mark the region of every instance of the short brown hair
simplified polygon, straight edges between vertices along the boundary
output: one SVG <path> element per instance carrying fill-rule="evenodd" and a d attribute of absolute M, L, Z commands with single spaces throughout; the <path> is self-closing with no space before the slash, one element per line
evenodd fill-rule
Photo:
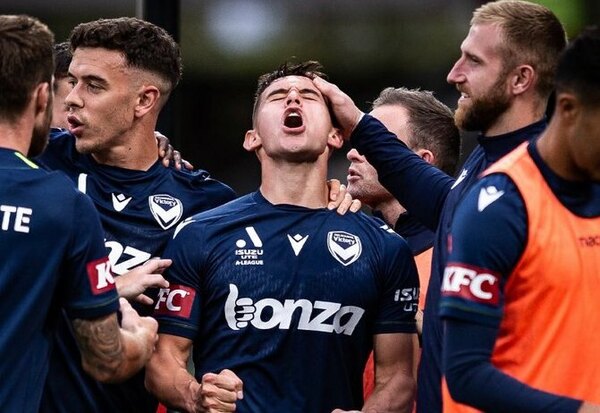
<path fill-rule="evenodd" d="M 547 99 L 552 91 L 555 70 L 559 56 L 566 46 L 567 38 L 564 28 L 554 13 L 544 6 L 526 1 L 518 0 L 500 0 L 487 3 L 475 10 L 470 25 L 485 24 L 497 24 L 502 30 L 504 38 L 504 44 L 502 50 L 505 60 L 505 70 L 521 64 L 527 64 L 532 66 L 538 75 L 538 80 L 535 88 L 541 97 Z"/>
<path fill-rule="evenodd" d="M 460 133 L 455 124 L 452 110 L 435 98 L 431 91 L 413 89 L 388 87 L 382 91 L 373 103 L 372 108 L 387 105 L 399 105 L 407 110 L 409 117 L 408 127 L 411 133 L 407 138 L 407 146 L 412 149 L 428 149 L 435 155 L 435 165 L 450 176 L 454 175 L 460 154 Z"/>
<path fill-rule="evenodd" d="M 47 26 L 35 18 L 24 15 L 1 15 L 0 20 L 0 118 L 12 121 L 22 114 L 30 100 L 32 91 L 41 83 L 51 83 L 54 68 L 53 57 L 53 50 L 54 36 Z"/>
<path fill-rule="evenodd" d="M 253 113 L 253 118 L 255 115 L 257 110 L 261 95 L 275 80 L 289 76 L 303 76 L 312 79 L 317 76 L 327 79 L 327 75 L 322 72 L 323 66 L 317 61 L 313 61 L 311 60 L 298 63 L 286 62 L 280 65 L 279 68 L 271 72 L 265 73 L 258 78 L 258 83 L 254 98 Z"/>
<path fill-rule="evenodd" d="M 181 78 L 182 68 L 179 46 L 165 30 L 149 22 L 131 17 L 122 17 L 110 19 L 102 19 L 80 24 L 73 29 L 70 36 L 71 51 L 75 51 L 78 47 L 103 48 L 121 52 L 129 66 L 155 73 L 168 82 L 168 89 L 161 92 L 168 94 L 175 88 Z"/>

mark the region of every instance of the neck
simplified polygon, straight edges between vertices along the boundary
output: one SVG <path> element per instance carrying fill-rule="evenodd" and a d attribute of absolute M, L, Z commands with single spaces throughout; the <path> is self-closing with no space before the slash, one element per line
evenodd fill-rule
<path fill-rule="evenodd" d="M 327 164 L 320 161 L 316 163 L 305 163 L 293 164 L 285 162 L 278 162 L 270 159 L 267 161 L 263 161 L 261 165 L 261 182 L 260 190 L 262 194 L 267 200 L 273 204 L 287 204 L 300 206 L 310 208 L 323 208 L 327 206 L 328 198 L 328 190 L 326 182 L 327 174 Z"/>
<path fill-rule="evenodd" d="M 0 147 L 1 147 L 17 151 L 25 155 L 28 154 L 32 138 L 33 118 L 29 119 L 25 116 L 21 116 L 16 122 L 0 121 Z"/>
<path fill-rule="evenodd" d="M 104 165 L 120 167 L 126 169 L 146 171 L 158 160 L 158 153 L 157 142 L 154 133 L 154 126 L 145 128 L 139 125 L 139 127 L 128 130 L 119 138 L 119 143 L 112 146 L 106 150 L 92 153 L 92 156 L 96 162 Z"/>
<path fill-rule="evenodd" d="M 550 122 L 547 128 L 542 135 L 536 142 L 536 147 L 540 156 L 549 169 L 562 178 L 569 181 L 584 181 L 588 179 L 587 175 L 579 168 L 571 155 L 571 150 L 568 143 L 572 136 L 568 129 L 559 125 L 557 119 Z"/>
<path fill-rule="evenodd" d="M 386 224 L 393 228 L 395 225 L 399 217 L 403 213 L 407 211 L 395 198 L 391 198 L 377 204 L 373 206 L 373 210 L 377 211 L 381 213 Z"/>
<path fill-rule="evenodd" d="M 497 119 L 495 123 L 486 130 L 482 132 L 484 136 L 497 136 L 509 133 L 525 127 L 541 120 L 545 116 L 546 101 L 541 101 L 537 102 L 531 101 L 526 101 L 523 99 L 517 99 L 506 112 L 505 112 Z"/>

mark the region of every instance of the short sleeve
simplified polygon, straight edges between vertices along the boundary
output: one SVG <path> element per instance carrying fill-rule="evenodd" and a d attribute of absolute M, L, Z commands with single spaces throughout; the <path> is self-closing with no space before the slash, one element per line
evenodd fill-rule
<path fill-rule="evenodd" d="M 167 269 L 164 275 L 169 282 L 169 288 L 160 289 L 154 311 L 154 317 L 159 321 L 159 333 L 169 334 L 188 338 L 193 340 L 197 334 L 200 320 L 201 300 L 200 293 L 200 271 L 203 254 L 201 251 L 203 246 L 202 231 L 192 217 L 185 220 L 178 225 L 162 256 L 173 261 L 171 266 Z"/>
<path fill-rule="evenodd" d="M 100 317 L 117 311 L 119 307 L 117 294 L 112 273 L 103 239 L 103 232 L 98 214 L 91 201 L 83 194 L 73 188 L 76 192 L 72 210 L 65 208 L 65 219 L 72 220 L 71 232 L 72 236 L 62 275 L 60 289 L 65 292 L 65 309 L 69 318 L 81 318 L 88 319 Z"/>
<path fill-rule="evenodd" d="M 410 249 L 404 239 L 395 234 L 386 234 L 386 240 L 383 244 L 382 249 L 383 253 L 382 264 L 379 275 L 380 293 L 379 304 L 375 321 L 375 334 L 390 333 L 416 333 L 415 315 L 418 307 L 419 291 L 419 281 L 415 262 Z"/>

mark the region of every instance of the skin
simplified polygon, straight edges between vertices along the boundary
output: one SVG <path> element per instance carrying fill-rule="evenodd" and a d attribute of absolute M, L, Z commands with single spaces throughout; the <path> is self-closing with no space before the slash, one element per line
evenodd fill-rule
<path fill-rule="evenodd" d="M 65 104 L 69 106 L 69 130 L 76 136 L 76 149 L 82 153 L 90 153 L 98 163 L 138 170 L 147 170 L 158 159 L 154 129 L 161 105 L 161 94 L 157 86 L 160 82 L 157 76 L 142 70 L 128 67 L 124 57 L 120 52 L 98 48 L 76 48 L 69 70 L 69 78 L 72 89 L 65 99 Z"/>
<path fill-rule="evenodd" d="M 52 110 L 52 126 L 56 128 L 68 129 L 67 114 L 68 116 L 68 108 L 65 104 L 65 100 L 72 88 L 67 77 L 54 78 L 54 100 Z"/>
<path fill-rule="evenodd" d="M 542 118 L 545 110 L 545 99 L 540 98 L 533 89 L 536 73 L 530 65 L 519 65 L 509 70 L 504 67 L 505 58 L 501 52 L 502 32 L 498 26 L 490 24 L 480 24 L 472 26 L 467 36 L 461 45 L 461 55 L 450 71 L 447 77 L 448 83 L 455 85 L 461 96 L 458 101 L 455 117 L 457 125 L 461 129 L 481 131 L 485 136 L 495 136 L 519 129 Z"/>

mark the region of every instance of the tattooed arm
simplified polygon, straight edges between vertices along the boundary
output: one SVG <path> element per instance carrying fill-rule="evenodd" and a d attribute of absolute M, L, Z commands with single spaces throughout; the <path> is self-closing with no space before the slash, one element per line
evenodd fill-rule
<path fill-rule="evenodd" d="M 137 313 L 125 299 L 120 299 L 122 318 L 121 328 L 119 326 L 116 313 L 103 317 L 91 320 L 77 319 L 73 320 L 73 327 L 81 352 L 83 369 L 97 380 L 104 382 L 117 382 L 122 381 L 130 377 L 142 368 L 151 356 L 157 339 L 157 323 L 152 317 L 140 317 Z"/>

